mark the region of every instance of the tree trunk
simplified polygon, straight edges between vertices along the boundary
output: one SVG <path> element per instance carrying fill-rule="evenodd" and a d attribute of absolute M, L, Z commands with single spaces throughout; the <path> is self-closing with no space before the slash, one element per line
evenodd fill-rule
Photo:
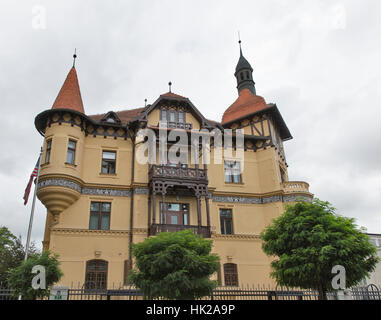
<path fill-rule="evenodd" d="M 321 300 L 327 300 L 326 291 L 326 289 L 324 285 L 323 284 L 319 284 L 318 289 L 318 299 Z"/>

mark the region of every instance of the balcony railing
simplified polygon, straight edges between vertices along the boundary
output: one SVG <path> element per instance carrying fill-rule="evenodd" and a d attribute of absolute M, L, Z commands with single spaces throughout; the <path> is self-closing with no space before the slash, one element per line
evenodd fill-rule
<path fill-rule="evenodd" d="M 305 182 L 299 181 L 290 181 L 282 183 L 283 189 L 285 193 L 309 193 L 309 184 Z"/>
<path fill-rule="evenodd" d="M 174 166 L 162 165 L 152 165 L 149 171 L 149 179 L 156 178 L 169 178 L 185 180 L 195 180 L 200 181 L 207 182 L 207 171 L 203 169 Z"/>
<path fill-rule="evenodd" d="M 178 129 L 191 130 L 192 128 L 192 123 L 176 122 L 170 122 L 172 121 L 165 122 L 161 121 L 158 126 L 162 126 L 169 128 Z"/>
<path fill-rule="evenodd" d="M 191 229 L 196 234 L 201 235 L 205 238 L 211 238 L 210 227 L 206 226 L 183 225 L 165 224 L 152 224 L 150 227 L 150 235 L 157 235 L 158 233 L 165 232 L 177 232 L 179 231 Z"/>

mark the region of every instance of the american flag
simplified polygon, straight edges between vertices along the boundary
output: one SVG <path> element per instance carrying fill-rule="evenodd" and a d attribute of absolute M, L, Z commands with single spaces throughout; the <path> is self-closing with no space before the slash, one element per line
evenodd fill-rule
<path fill-rule="evenodd" d="M 31 188 L 32 183 L 34 178 L 37 177 L 38 173 L 38 172 L 40 157 L 39 157 L 30 177 L 30 179 L 26 188 L 25 191 L 23 199 L 24 199 L 24 205 L 26 205 L 28 201 L 29 195 Z"/>

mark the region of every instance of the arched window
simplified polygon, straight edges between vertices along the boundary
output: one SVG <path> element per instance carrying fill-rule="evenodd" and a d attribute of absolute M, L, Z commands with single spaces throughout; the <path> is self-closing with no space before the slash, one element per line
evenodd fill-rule
<path fill-rule="evenodd" d="M 86 265 L 85 286 L 86 289 L 107 289 L 107 278 L 108 266 L 108 262 L 103 260 L 99 260 L 95 259 L 96 260 L 91 260 L 87 261 Z"/>
<path fill-rule="evenodd" d="M 246 79 L 250 79 L 249 72 L 250 71 L 246 71 Z"/>
<path fill-rule="evenodd" d="M 237 265 L 232 263 L 227 263 L 223 265 L 224 269 L 224 274 L 225 282 L 225 286 L 238 286 L 238 276 Z"/>
<path fill-rule="evenodd" d="M 242 71 L 240 74 L 241 80 L 244 80 L 244 73 Z"/>

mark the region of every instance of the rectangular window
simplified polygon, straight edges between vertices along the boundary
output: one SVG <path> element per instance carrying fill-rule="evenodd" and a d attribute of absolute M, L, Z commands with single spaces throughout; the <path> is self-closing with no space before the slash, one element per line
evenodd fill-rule
<path fill-rule="evenodd" d="M 227 263 L 223 265 L 224 269 L 224 274 L 225 282 L 225 286 L 238 286 L 238 274 L 237 265 L 232 263 Z"/>
<path fill-rule="evenodd" d="M 103 151 L 102 154 L 102 168 L 101 172 L 107 174 L 115 174 L 116 170 L 116 152 L 110 151 Z"/>
<path fill-rule="evenodd" d="M 176 122 L 176 115 L 175 111 L 170 111 L 169 114 L 169 121 L 172 122 Z"/>
<path fill-rule="evenodd" d="M 181 123 L 185 123 L 185 119 L 184 112 L 178 112 L 178 122 Z"/>
<path fill-rule="evenodd" d="M 66 163 L 73 164 L 75 164 L 75 159 L 76 145 L 76 141 L 72 140 L 69 140 L 68 145 L 67 156 Z"/>
<path fill-rule="evenodd" d="M 221 234 L 233 234 L 232 212 L 232 210 L 230 209 L 220 209 L 220 220 L 221 230 Z"/>
<path fill-rule="evenodd" d="M 50 139 L 46 141 L 46 150 L 45 159 L 45 163 L 49 163 L 50 162 L 51 148 L 52 143 L 52 139 Z"/>
<path fill-rule="evenodd" d="M 160 120 L 164 122 L 168 121 L 167 120 L 167 110 L 160 110 Z"/>
<path fill-rule="evenodd" d="M 85 282 L 84 286 L 86 290 L 94 290 L 107 289 L 107 280 L 108 266 L 108 262 L 103 260 L 91 260 L 86 262 L 86 267 Z"/>
<path fill-rule="evenodd" d="M 90 209 L 90 220 L 89 229 L 92 230 L 109 230 L 110 228 L 110 219 L 111 207 L 111 203 L 101 202 L 91 202 Z"/>
<path fill-rule="evenodd" d="M 241 170 L 240 166 L 240 162 L 234 161 L 225 161 L 225 182 L 232 183 L 242 183 Z"/>

